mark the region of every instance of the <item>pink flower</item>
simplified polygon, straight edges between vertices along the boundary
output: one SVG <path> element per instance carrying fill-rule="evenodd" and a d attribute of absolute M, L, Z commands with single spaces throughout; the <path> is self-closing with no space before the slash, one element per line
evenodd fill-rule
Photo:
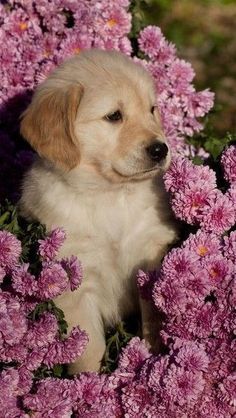
<path fill-rule="evenodd" d="M 163 38 L 162 32 L 161 32 L 160 28 L 159 28 L 155 26 L 148 26 L 141 32 L 138 40 L 140 49 L 147 55 L 152 58 L 154 58 L 157 53 L 157 48 Z"/>
<path fill-rule="evenodd" d="M 209 275 L 209 279 L 215 287 L 219 285 L 223 288 L 227 286 L 229 281 L 231 280 L 234 269 L 233 263 L 229 260 L 225 259 L 226 258 L 221 255 L 215 256 L 214 254 L 214 256 L 210 256 L 205 258 L 205 263 L 204 263 Z"/>
<path fill-rule="evenodd" d="M 0 384 L 1 388 L 0 405 L 1 413 L 2 417 L 8 418 L 15 417 L 27 418 L 27 416 L 21 408 L 18 401 L 19 389 L 18 390 L 19 378 L 19 372 L 14 368 L 12 367 L 2 371 L 0 377 Z"/>
<path fill-rule="evenodd" d="M 202 230 L 198 230 L 196 234 L 190 234 L 188 238 L 183 244 L 185 248 L 189 251 L 194 253 L 201 258 L 211 255 L 216 255 L 220 254 L 221 247 L 221 243 L 219 237 L 213 233 L 206 233 L 208 232 Z"/>
<path fill-rule="evenodd" d="M 21 253 L 21 244 L 19 240 L 12 234 L 6 231 L 0 231 L 0 266 L 3 268 L 12 268 L 18 261 L 19 257 Z"/>
<path fill-rule="evenodd" d="M 212 108 L 214 101 L 214 93 L 210 92 L 208 89 L 200 92 L 195 92 L 189 95 L 186 95 L 183 99 L 184 104 L 184 108 L 190 117 L 201 117 L 205 115 Z"/>
<path fill-rule="evenodd" d="M 0 295 L 0 343 L 4 342 L 10 345 L 18 344 L 26 332 L 27 328 L 27 320 L 24 314 L 24 308 L 16 298 L 7 292 L 1 292 Z"/>
<path fill-rule="evenodd" d="M 54 259 L 65 240 L 66 239 L 66 235 L 64 230 L 60 228 L 55 228 L 57 229 L 52 230 L 48 237 L 43 240 L 39 240 L 39 253 L 43 259 L 43 260 L 48 261 L 50 261 Z"/>
<path fill-rule="evenodd" d="M 149 354 L 148 349 L 144 341 L 142 341 L 137 337 L 136 337 L 131 340 L 128 344 L 122 351 L 119 361 L 119 369 L 132 373 L 142 366 L 143 362 L 149 357 L 150 357 L 150 352 Z"/>
<path fill-rule="evenodd" d="M 63 268 L 66 272 L 68 276 L 71 290 L 72 291 L 76 290 L 79 286 L 81 284 L 83 275 L 82 270 L 82 266 L 79 260 L 74 256 L 69 257 L 71 258 L 66 258 L 61 261 L 61 264 Z"/>
<path fill-rule="evenodd" d="M 15 291 L 19 293 L 24 296 L 29 296 L 36 295 L 38 288 L 38 284 L 35 277 L 29 273 L 28 268 L 29 268 L 29 264 L 24 263 L 26 264 L 22 264 L 16 268 L 13 269 L 12 274 L 12 285 Z"/>
<path fill-rule="evenodd" d="M 180 157 L 176 157 L 176 158 L 172 160 L 170 168 L 168 170 L 164 176 L 164 178 L 166 190 L 171 192 L 172 193 L 184 188 L 189 181 L 194 180 L 196 176 L 193 167 L 192 163 L 186 158 Z"/>
<path fill-rule="evenodd" d="M 182 367 L 187 370 L 195 372 L 199 372 L 202 371 L 207 372 L 209 364 L 209 359 L 205 352 L 203 348 L 203 346 L 199 346 L 197 343 L 190 341 L 181 341 L 181 346 L 175 358 L 175 361 Z M 176 345 L 175 343 L 174 348 L 177 348 L 177 343 Z"/>
<path fill-rule="evenodd" d="M 235 263 L 236 263 L 236 231 L 232 231 L 229 236 L 225 236 L 224 239 L 224 255 Z"/>
<path fill-rule="evenodd" d="M 79 327 L 74 327 L 69 336 L 64 340 L 56 340 L 49 345 L 47 352 L 43 360 L 43 363 L 50 367 L 56 364 L 70 363 L 76 360 L 83 352 L 86 346 L 88 341 L 88 337 L 85 331 L 81 331 Z"/>
<path fill-rule="evenodd" d="M 236 214 L 235 207 L 231 200 L 229 199 L 227 195 L 223 195 L 220 191 L 217 191 L 212 202 L 207 206 L 202 207 L 202 215 L 201 219 L 200 224 L 202 228 L 215 233 L 222 233 L 227 230 L 231 228 L 234 224 L 236 219 Z"/>
<path fill-rule="evenodd" d="M 47 312 L 42 314 L 38 322 L 31 323 L 26 336 L 25 343 L 29 348 L 42 347 L 46 346 L 51 343 L 52 343 L 58 331 L 58 326 L 56 317 L 52 313 Z"/>
<path fill-rule="evenodd" d="M 72 405 L 69 388 L 69 383 L 67 380 L 63 380 L 52 378 L 47 378 L 39 383 L 37 388 L 37 392 L 33 394 L 27 394 L 24 398 L 24 406 L 30 409 L 31 413 L 38 418 L 42 417 L 49 418 L 50 416 L 56 418 L 68 418 L 72 413 Z"/>
<path fill-rule="evenodd" d="M 164 380 L 165 387 L 171 402 L 175 402 L 180 405 L 195 401 L 200 397 L 204 389 L 205 382 L 201 372 L 196 372 L 184 370 L 179 368 L 173 367 L 173 368 Z"/>
<path fill-rule="evenodd" d="M 201 225 L 206 223 L 206 217 L 203 215 L 208 212 L 212 206 L 215 199 L 215 192 L 210 185 L 206 183 L 201 180 L 193 182 L 189 182 L 184 191 L 180 190 L 181 191 L 175 193 L 174 197 L 172 197 L 172 207 L 176 216 L 180 219 L 184 220 L 190 224 L 194 224 L 202 221 Z"/>
<path fill-rule="evenodd" d="M 60 264 L 59 262 L 48 262 L 50 263 L 45 263 L 38 279 L 38 296 L 42 299 L 52 299 L 59 295 L 68 288 L 68 277 L 66 272 Z"/>
<path fill-rule="evenodd" d="M 226 180 L 230 182 L 231 183 L 235 183 L 236 181 L 236 146 L 234 145 L 230 145 L 222 155 L 221 159 L 221 163 L 223 167 Z"/>

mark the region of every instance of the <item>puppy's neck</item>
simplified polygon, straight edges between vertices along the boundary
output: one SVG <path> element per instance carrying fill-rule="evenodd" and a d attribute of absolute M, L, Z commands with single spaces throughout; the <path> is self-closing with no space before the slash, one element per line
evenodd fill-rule
<path fill-rule="evenodd" d="M 139 182 L 130 180 L 125 182 L 113 182 L 107 178 L 98 171 L 94 165 L 87 164 L 83 164 L 66 173 L 63 173 L 63 180 L 75 191 L 79 194 L 102 193 L 110 192 L 120 190 L 124 190 L 131 191 L 137 187 Z M 153 179 L 144 179 L 141 183 L 151 182 Z"/>

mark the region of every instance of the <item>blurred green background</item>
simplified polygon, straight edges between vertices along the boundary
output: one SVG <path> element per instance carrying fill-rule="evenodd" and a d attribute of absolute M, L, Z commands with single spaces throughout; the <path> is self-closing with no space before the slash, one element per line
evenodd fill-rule
<path fill-rule="evenodd" d="M 134 17 L 132 35 L 136 35 L 141 28 L 150 24 L 159 26 L 168 40 L 176 44 L 179 57 L 183 58 L 190 62 L 195 70 L 196 73 L 195 84 L 199 90 L 208 87 L 216 93 L 216 108 L 218 111 L 212 116 L 211 121 L 216 131 L 220 135 L 225 134 L 227 131 L 236 132 L 236 0 L 132 0 L 131 7 Z"/>

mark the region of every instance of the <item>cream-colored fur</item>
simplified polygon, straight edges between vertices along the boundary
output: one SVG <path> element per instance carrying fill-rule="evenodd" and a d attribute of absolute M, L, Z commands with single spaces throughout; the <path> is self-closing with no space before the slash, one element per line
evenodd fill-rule
<path fill-rule="evenodd" d="M 164 142 L 158 111 L 150 112 L 155 103 L 155 94 L 152 80 L 145 70 L 120 53 L 91 50 L 80 54 L 62 65 L 38 88 L 29 107 L 23 116 L 21 132 L 41 156 L 25 176 L 20 206 L 24 216 L 36 219 L 45 224 L 48 230 L 59 225 L 66 230 L 67 238 L 59 256 L 76 255 L 82 261 L 84 277 L 81 287 L 74 292 L 66 292 L 55 300 L 56 304 L 63 309 L 70 329 L 78 324 L 88 332 L 90 342 L 83 356 L 71 366 L 71 372 L 86 370 L 98 370 L 105 349 L 104 326 L 112 325 L 125 315 L 137 309 L 139 304 L 135 281 L 138 268 L 150 269 L 157 266 L 170 243 L 175 239 L 176 229 L 169 209 L 167 197 L 162 184 L 162 175 L 169 164 L 170 156 L 160 163 L 152 162 L 144 149 L 156 139 Z M 144 336 L 151 340 L 153 318 L 149 305 L 142 312 L 144 327 Z M 119 110 L 122 114 L 122 119 L 112 123 L 105 116 Z"/>

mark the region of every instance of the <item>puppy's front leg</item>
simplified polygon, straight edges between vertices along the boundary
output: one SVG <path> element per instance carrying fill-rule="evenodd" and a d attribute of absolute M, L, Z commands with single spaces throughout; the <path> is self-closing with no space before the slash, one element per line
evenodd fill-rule
<path fill-rule="evenodd" d="M 55 302 L 58 307 L 63 310 L 68 326 L 68 333 L 75 326 L 79 325 L 81 329 L 85 330 L 89 337 L 89 342 L 82 356 L 73 363 L 69 365 L 68 370 L 70 374 L 75 374 L 82 371 L 99 371 L 102 358 L 106 347 L 105 342 L 104 329 L 101 314 L 99 310 L 95 295 L 91 292 L 81 286 L 79 290 L 74 292 L 67 291 L 56 299 Z"/>

